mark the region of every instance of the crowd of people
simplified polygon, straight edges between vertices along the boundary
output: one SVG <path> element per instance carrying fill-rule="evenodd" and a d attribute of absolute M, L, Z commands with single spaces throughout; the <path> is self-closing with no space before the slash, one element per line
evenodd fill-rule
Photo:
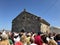
<path fill-rule="evenodd" d="M 8 32 L 4 31 L 0 32 L 0 45 L 60 45 L 60 34 L 52 33 L 47 34 L 45 33 L 37 32 L 39 33 L 29 32 L 25 32 L 23 29 L 22 31 L 18 33 L 16 32 Z"/>

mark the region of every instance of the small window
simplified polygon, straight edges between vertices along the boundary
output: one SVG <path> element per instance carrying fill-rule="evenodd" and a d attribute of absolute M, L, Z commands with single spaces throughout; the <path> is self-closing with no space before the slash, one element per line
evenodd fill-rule
<path fill-rule="evenodd" d="M 25 19 L 25 17 L 22 18 Z"/>

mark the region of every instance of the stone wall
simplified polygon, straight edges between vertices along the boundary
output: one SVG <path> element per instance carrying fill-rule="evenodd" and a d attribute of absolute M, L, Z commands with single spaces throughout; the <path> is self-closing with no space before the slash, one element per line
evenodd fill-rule
<path fill-rule="evenodd" d="M 60 28 L 54 27 L 50 27 L 50 32 L 53 33 L 53 32 L 58 34 L 59 33 L 60 35 Z"/>
<path fill-rule="evenodd" d="M 48 32 L 49 34 L 50 30 L 50 26 L 47 25 L 43 23 L 41 23 L 41 32 L 45 33 Z"/>
<path fill-rule="evenodd" d="M 20 32 L 22 29 L 26 31 L 27 32 L 39 32 L 40 30 L 44 32 L 47 32 L 45 31 L 49 30 L 49 28 L 50 24 L 43 19 L 40 19 L 42 18 L 35 15 L 25 11 L 24 9 L 24 11 L 20 13 L 17 17 L 12 20 L 12 32 Z"/>
<path fill-rule="evenodd" d="M 32 32 L 30 31 L 36 32 L 40 31 L 40 24 L 39 26 L 40 22 L 38 21 L 38 17 L 33 15 L 34 14 L 30 14 L 26 12 L 22 12 L 17 18 L 16 16 L 16 19 L 12 21 L 12 29 L 13 33 L 15 30 L 15 32 L 19 32 L 23 29 L 28 32 Z"/>

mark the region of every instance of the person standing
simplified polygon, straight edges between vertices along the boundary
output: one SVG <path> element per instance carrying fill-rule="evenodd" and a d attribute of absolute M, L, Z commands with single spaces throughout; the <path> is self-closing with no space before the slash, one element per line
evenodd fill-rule
<path fill-rule="evenodd" d="M 38 45 L 42 45 L 43 44 L 40 34 L 40 33 L 39 31 L 36 37 L 35 35 L 35 43 Z"/>

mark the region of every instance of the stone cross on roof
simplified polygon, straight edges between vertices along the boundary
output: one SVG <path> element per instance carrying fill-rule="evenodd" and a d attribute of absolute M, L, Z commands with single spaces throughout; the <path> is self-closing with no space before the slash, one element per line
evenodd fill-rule
<path fill-rule="evenodd" d="M 23 10 L 26 11 L 26 9 Z"/>

